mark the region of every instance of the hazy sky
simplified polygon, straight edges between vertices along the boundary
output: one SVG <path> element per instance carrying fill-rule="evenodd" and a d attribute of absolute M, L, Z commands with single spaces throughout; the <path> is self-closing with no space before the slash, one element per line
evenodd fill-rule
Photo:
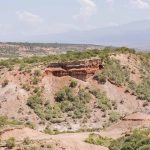
<path fill-rule="evenodd" d="M 14 40 L 23 37 L 44 35 L 48 35 L 65 32 L 72 30 L 89 30 L 95 28 L 105 27 L 110 26 L 118 26 L 118 25 L 135 21 L 149 19 L 150 17 L 150 0 L 0 0 L 0 41 Z"/>

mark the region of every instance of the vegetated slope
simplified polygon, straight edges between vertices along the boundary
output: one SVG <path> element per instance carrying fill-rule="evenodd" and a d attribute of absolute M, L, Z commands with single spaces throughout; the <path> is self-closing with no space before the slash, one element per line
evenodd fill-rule
<path fill-rule="evenodd" d="M 71 50 L 72 51 L 84 51 L 90 49 L 100 49 L 104 47 L 99 45 L 85 44 L 70 44 L 52 43 L 17 43 L 9 42 L 7 43 L 0 43 L 0 58 L 14 58 L 21 57 L 38 56 L 46 56 L 52 54 L 57 54 L 66 53 L 66 52 Z"/>
<path fill-rule="evenodd" d="M 44 130 L 48 133 L 54 132 L 51 130 L 60 131 L 74 131 L 82 129 L 99 129 L 108 126 L 112 123 L 117 121 L 122 117 L 133 112 L 138 111 L 146 113 L 150 113 L 149 107 L 150 95 L 149 89 L 150 85 L 149 54 L 137 54 L 132 50 L 124 48 L 112 50 L 106 49 L 102 51 L 95 50 L 81 53 L 82 52 L 69 52 L 66 54 L 46 56 L 44 57 L 31 57 L 31 58 L 3 60 L 0 62 L 1 68 L 1 76 L 0 80 L 1 84 L 0 91 L 0 97 L 1 103 L 0 114 L 26 122 L 33 122 L 39 130 Z M 85 81 L 69 76 L 56 76 L 51 73 L 46 73 L 48 64 L 52 61 L 68 61 L 82 59 L 99 58 L 102 62 L 103 68 L 95 72 L 95 75 L 90 77 Z"/>
<path fill-rule="evenodd" d="M 46 57 L 32 57 L 20 59 L 15 59 L 1 60 L 0 63 L 1 70 L 0 71 L 0 84 L 1 82 L 0 91 L 0 115 L 9 117 L 1 117 L 0 128 L 19 125 L 33 128 L 49 134 L 56 134 L 60 132 L 91 131 L 105 128 L 109 126 L 114 134 L 116 127 L 110 125 L 117 122 L 121 119 L 135 112 L 140 112 L 149 115 L 150 113 L 150 69 L 150 59 L 149 54 L 137 53 L 133 50 L 126 48 L 118 48 L 114 50 L 107 48 L 102 51 L 96 50 L 81 52 L 69 52 L 65 54 L 45 56 Z M 57 69 L 58 73 L 57 75 L 52 73 L 52 68 L 49 67 L 51 62 L 55 62 L 56 67 L 57 65 L 57 63 L 62 66 L 67 63 L 67 67 L 70 67 L 69 71 L 76 73 L 72 76 L 67 76 L 61 72 L 63 70 L 60 66 L 53 69 Z M 90 74 L 86 80 L 81 80 L 78 75 L 83 76 L 88 73 L 91 68 L 97 66 L 97 60 L 99 59 L 101 63 L 97 69 L 94 74 Z M 134 119 L 130 120 L 130 124 L 129 128 L 135 127 Z M 125 133 L 127 128 L 121 124 L 117 128 L 123 128 Z M 70 139 L 70 143 L 78 143 L 78 141 Z M 92 59 L 92 64 L 83 63 Z M 143 127 L 142 122 L 137 126 Z M 57 140 L 62 136 L 58 136 Z M 73 63 L 69 64 L 68 61 Z M 111 133 L 109 129 L 107 130 Z"/>
<path fill-rule="evenodd" d="M 136 129 L 132 131 L 131 131 L 127 134 L 126 135 L 114 140 L 113 138 L 106 137 L 102 137 L 101 135 L 93 133 L 89 135 L 89 136 L 86 140 L 87 143 L 89 143 L 97 145 L 103 145 L 109 147 L 110 150 L 149 150 L 150 146 L 150 129 Z"/>

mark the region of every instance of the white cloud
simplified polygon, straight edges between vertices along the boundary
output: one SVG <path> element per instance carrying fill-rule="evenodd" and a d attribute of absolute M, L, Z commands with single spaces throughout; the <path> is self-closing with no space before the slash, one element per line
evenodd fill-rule
<path fill-rule="evenodd" d="M 92 16 L 96 11 L 97 7 L 95 3 L 94 4 L 93 0 L 79 0 L 81 6 L 79 14 L 78 14 L 73 17 L 78 20 L 85 20 Z"/>
<path fill-rule="evenodd" d="M 20 21 L 28 25 L 36 25 L 42 23 L 43 21 L 41 17 L 30 12 L 26 11 L 19 11 L 18 10 L 17 15 Z"/>
<path fill-rule="evenodd" d="M 130 0 L 130 1 L 135 8 L 144 9 L 150 8 L 150 4 L 144 0 Z"/>

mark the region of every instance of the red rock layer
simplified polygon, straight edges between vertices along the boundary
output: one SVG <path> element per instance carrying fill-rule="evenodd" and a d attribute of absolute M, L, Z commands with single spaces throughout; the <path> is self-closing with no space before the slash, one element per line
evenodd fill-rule
<path fill-rule="evenodd" d="M 95 72 L 103 68 L 101 61 L 98 59 L 91 59 L 93 60 L 80 61 L 76 61 L 60 63 L 52 63 L 49 65 L 47 71 L 46 69 L 46 74 L 51 73 L 55 76 L 61 77 L 64 76 L 70 76 L 81 80 L 85 80 L 91 76 L 95 74 Z"/>

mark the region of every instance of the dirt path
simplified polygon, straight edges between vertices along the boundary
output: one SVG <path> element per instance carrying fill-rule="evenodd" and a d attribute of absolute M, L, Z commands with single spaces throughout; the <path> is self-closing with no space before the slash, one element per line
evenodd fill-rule
<path fill-rule="evenodd" d="M 84 141 L 88 136 L 91 133 L 69 133 L 71 134 L 66 133 L 68 134 L 64 134 L 56 135 L 52 136 L 53 139 L 60 140 L 63 144 L 68 146 L 68 149 L 66 150 L 108 150 L 108 148 L 101 146 L 94 145 L 86 143 Z"/>
<path fill-rule="evenodd" d="M 4 132 L 1 136 L 3 141 L 9 138 L 10 137 L 15 137 L 16 141 L 21 142 L 25 139 L 24 138 L 28 137 L 32 140 L 37 141 L 49 141 L 50 143 L 54 143 L 54 142 L 60 145 L 67 150 L 85 150 L 83 149 L 90 150 L 108 150 L 108 148 L 101 146 L 94 145 L 90 144 L 84 142 L 86 138 L 87 138 L 90 133 L 70 133 L 55 135 L 50 135 L 39 132 L 28 128 L 24 128 L 20 129 L 16 129 L 10 130 L 6 132 Z"/>

